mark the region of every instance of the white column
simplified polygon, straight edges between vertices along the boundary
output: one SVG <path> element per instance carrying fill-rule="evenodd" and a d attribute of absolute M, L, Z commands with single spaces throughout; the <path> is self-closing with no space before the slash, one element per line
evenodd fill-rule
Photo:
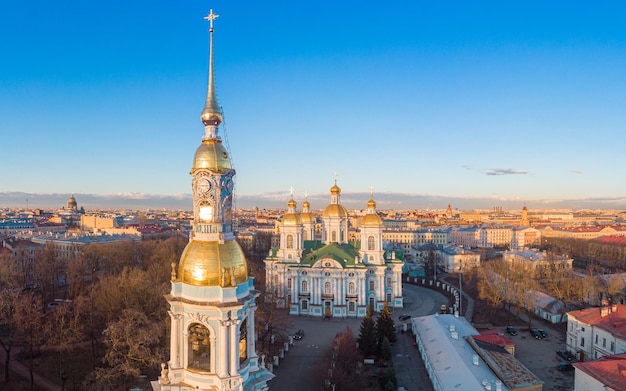
<path fill-rule="evenodd" d="M 359 276 L 358 280 L 358 284 L 359 300 L 359 305 L 363 306 L 366 302 L 366 288 L 365 290 L 366 285 L 366 281 L 365 277 L 361 276 Z"/>
<path fill-rule="evenodd" d="M 230 368 L 229 372 L 231 376 L 236 376 L 239 372 L 239 333 L 239 326 L 240 321 L 237 319 L 233 319 L 230 323 L 230 352 Z"/>
<path fill-rule="evenodd" d="M 216 373 L 217 367 L 217 362 L 216 358 L 217 354 L 216 352 L 217 348 L 216 344 L 217 338 L 215 335 L 211 334 L 210 337 L 210 365 L 210 369 L 212 373 Z"/>
<path fill-rule="evenodd" d="M 227 371 L 228 363 L 227 359 L 228 347 L 228 321 L 222 320 L 220 322 L 220 340 L 217 347 L 220 353 L 219 368 L 218 367 L 220 377 L 225 377 L 228 375 Z"/>

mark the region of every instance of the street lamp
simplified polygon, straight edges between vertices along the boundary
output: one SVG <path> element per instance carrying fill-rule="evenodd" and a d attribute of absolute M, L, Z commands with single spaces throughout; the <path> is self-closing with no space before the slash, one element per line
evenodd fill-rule
<path fill-rule="evenodd" d="M 462 261 L 460 261 L 459 272 L 459 286 L 460 290 L 459 301 L 459 316 L 462 316 L 462 299 L 463 301 L 462 292 L 462 265 L 463 267 Z"/>

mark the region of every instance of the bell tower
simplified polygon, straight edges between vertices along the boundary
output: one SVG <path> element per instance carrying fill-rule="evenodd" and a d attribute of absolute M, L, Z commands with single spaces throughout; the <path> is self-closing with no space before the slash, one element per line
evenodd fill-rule
<path fill-rule="evenodd" d="M 204 18 L 209 21 L 210 50 L 207 97 L 201 118 L 204 128 L 204 134 L 194 156 L 193 166 L 190 173 L 192 177 L 193 221 L 189 241 L 182 254 L 178 265 L 172 264 L 171 291 L 165 297 L 168 303 L 171 321 L 170 342 L 170 360 L 164 364 L 158 381 L 152 382 L 153 390 L 166 391 L 217 390 L 224 391 L 253 391 L 268 390 L 267 381 L 274 377 L 258 361 L 255 346 L 254 314 L 256 309 L 255 300 L 259 295 L 248 272 L 247 261 L 241 248 L 236 241 L 232 228 L 232 208 L 234 171 L 229 156 L 217 132 L 222 120 L 222 112 L 217 100 L 214 81 L 213 21 L 219 16 L 212 11 Z"/>

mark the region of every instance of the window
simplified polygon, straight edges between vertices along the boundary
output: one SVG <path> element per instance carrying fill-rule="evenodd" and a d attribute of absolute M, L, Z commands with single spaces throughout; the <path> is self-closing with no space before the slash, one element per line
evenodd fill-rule
<path fill-rule="evenodd" d="M 328 295 L 329 294 L 331 294 L 331 283 L 329 282 L 325 282 L 324 287 L 324 293 Z"/>
<path fill-rule="evenodd" d="M 308 285 L 307 281 L 302 281 L 301 286 L 301 292 L 303 293 L 307 293 L 308 291 Z"/>
<path fill-rule="evenodd" d="M 331 241 L 333 242 L 337 242 L 337 235 L 336 231 L 332 231 L 331 236 L 332 237 Z"/>
<path fill-rule="evenodd" d="M 373 278 L 369 280 L 369 290 L 372 291 L 375 289 L 375 283 Z"/>
<path fill-rule="evenodd" d="M 355 294 L 355 284 L 354 282 L 350 282 L 348 285 L 348 293 L 351 294 Z"/>
<path fill-rule="evenodd" d="M 289 234 L 286 239 L 287 240 L 287 244 L 286 245 L 288 249 L 292 249 L 293 247 L 293 235 Z"/>
<path fill-rule="evenodd" d="M 287 278 L 287 286 L 290 290 L 292 286 L 292 281 L 290 277 L 288 280 Z"/>
<path fill-rule="evenodd" d="M 302 304 L 301 304 L 303 312 L 304 311 L 308 311 L 308 300 L 302 300 Z"/>
<path fill-rule="evenodd" d="M 375 240 L 374 236 L 369 236 L 368 239 L 368 250 L 375 250 Z"/>
<path fill-rule="evenodd" d="M 354 312 L 355 310 L 355 302 L 352 302 L 352 301 L 348 303 L 348 311 L 350 312 Z"/>
<path fill-rule="evenodd" d="M 603 340 L 602 347 L 605 348 L 606 348 L 606 338 L 603 338 Z"/>
<path fill-rule="evenodd" d="M 580 346 L 583 347 L 585 346 L 585 339 L 586 338 L 582 337 L 581 338 Z"/>
<path fill-rule="evenodd" d="M 610 351 L 613 352 L 614 350 L 614 342 L 611 342 L 610 345 Z"/>
<path fill-rule="evenodd" d="M 595 344 L 598 344 L 598 339 L 599 339 L 597 334 L 596 336 L 595 334 Z"/>
<path fill-rule="evenodd" d="M 392 299 L 391 294 L 392 293 L 387 293 L 387 302 L 390 303 Z"/>

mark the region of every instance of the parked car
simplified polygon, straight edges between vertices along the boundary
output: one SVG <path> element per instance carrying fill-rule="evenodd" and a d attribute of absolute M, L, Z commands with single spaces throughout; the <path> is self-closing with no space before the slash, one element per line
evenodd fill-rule
<path fill-rule="evenodd" d="M 556 353 L 558 356 L 568 361 L 572 361 L 574 359 L 574 355 L 570 352 L 566 350 L 557 350 Z"/>
<path fill-rule="evenodd" d="M 531 335 L 537 339 L 543 339 L 543 334 L 539 332 L 540 331 L 536 328 L 532 328 L 531 331 Z"/>
<path fill-rule="evenodd" d="M 541 334 L 542 338 L 544 338 L 548 337 L 548 333 L 543 329 L 542 328 L 538 328 L 537 331 Z"/>
<path fill-rule="evenodd" d="M 301 329 L 299 329 L 293 336 L 294 339 L 296 340 L 300 340 L 302 339 L 304 335 L 304 331 Z"/>
<path fill-rule="evenodd" d="M 571 363 L 567 362 L 559 362 L 558 366 L 557 364 L 557 369 L 561 371 L 569 371 L 574 369 L 573 365 Z"/>
<path fill-rule="evenodd" d="M 518 333 L 517 329 L 511 326 L 507 326 L 505 332 L 512 336 L 514 336 L 518 334 Z"/>
<path fill-rule="evenodd" d="M 411 317 L 410 315 L 406 314 L 401 314 L 398 318 L 400 321 L 404 321 L 410 319 Z"/>

